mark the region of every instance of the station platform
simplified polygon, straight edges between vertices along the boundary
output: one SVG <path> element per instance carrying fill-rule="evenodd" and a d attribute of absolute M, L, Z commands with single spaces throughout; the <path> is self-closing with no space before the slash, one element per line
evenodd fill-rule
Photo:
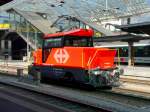
<path fill-rule="evenodd" d="M 150 78 L 150 66 L 120 66 L 120 68 L 124 69 L 124 75 L 127 76 L 132 76 L 139 77 Z"/>
<path fill-rule="evenodd" d="M 28 67 L 29 63 L 28 62 L 18 61 L 10 61 L 0 60 L 0 72 L 3 73 L 11 73 L 12 75 L 16 75 L 17 73 L 17 69 L 23 69 L 23 73 L 26 75 L 28 72 Z"/>
<path fill-rule="evenodd" d="M 18 60 L 14 61 L 16 60 L 0 60 L 0 65 L 3 65 L 8 66 L 6 65 L 10 66 L 23 67 L 29 66 L 28 65 L 29 63 L 22 61 Z"/>
<path fill-rule="evenodd" d="M 137 77 L 150 78 L 150 66 L 133 66 L 121 65 L 117 67 L 124 69 L 124 76 L 133 76 Z M 28 66 L 30 63 L 25 62 L 21 61 L 0 61 L 0 71 L 4 71 L 16 73 L 18 68 L 19 68 L 23 69 L 25 74 L 27 74 Z"/>

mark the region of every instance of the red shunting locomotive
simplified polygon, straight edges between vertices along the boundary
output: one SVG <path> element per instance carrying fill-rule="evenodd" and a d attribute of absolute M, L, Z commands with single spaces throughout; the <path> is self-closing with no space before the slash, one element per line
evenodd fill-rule
<path fill-rule="evenodd" d="M 60 81 L 64 81 L 68 83 L 73 83 L 89 85 L 95 87 L 99 87 L 106 86 L 113 87 L 113 85 L 119 82 L 119 77 L 122 73 L 120 69 L 114 64 L 114 59 L 116 52 L 116 50 L 114 50 L 106 48 L 97 48 L 93 47 L 93 42 L 92 38 L 93 34 L 93 30 L 91 29 L 77 29 L 66 32 L 60 32 L 58 33 L 45 35 L 43 38 L 43 44 L 41 49 L 37 49 L 37 50 L 33 52 L 34 61 L 32 65 L 28 68 L 30 68 L 28 73 L 32 75 L 36 73 L 35 71 L 39 71 L 41 74 L 41 78 L 44 79 L 55 80 Z"/>

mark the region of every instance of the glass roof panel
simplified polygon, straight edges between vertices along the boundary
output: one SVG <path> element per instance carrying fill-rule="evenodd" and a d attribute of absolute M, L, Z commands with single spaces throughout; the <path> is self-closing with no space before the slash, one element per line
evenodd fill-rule
<path fill-rule="evenodd" d="M 150 12 L 150 0 L 14 0 L 14 1 L 8 4 L 1 7 L 0 6 L 0 10 L 3 10 L 8 9 L 12 7 L 19 9 L 19 10 L 37 12 L 46 13 L 48 14 L 48 18 L 52 20 L 56 20 L 58 17 L 59 16 L 64 15 L 68 15 L 81 18 L 89 22 L 100 22 L 105 19 L 116 18 L 125 17 L 129 17 L 133 15 L 141 14 L 146 12 Z"/>
<path fill-rule="evenodd" d="M 23 10 L 28 11 L 34 11 L 50 13 L 52 10 L 56 12 L 57 13 L 64 14 L 62 15 L 69 14 L 77 13 L 81 16 L 86 16 L 88 17 L 93 16 L 96 18 L 101 20 L 102 19 L 114 17 L 119 17 L 128 16 L 134 14 L 142 13 L 145 12 L 150 11 L 150 0 L 14 0 L 12 3 L 2 6 L 6 8 L 6 6 L 13 7 Z"/>

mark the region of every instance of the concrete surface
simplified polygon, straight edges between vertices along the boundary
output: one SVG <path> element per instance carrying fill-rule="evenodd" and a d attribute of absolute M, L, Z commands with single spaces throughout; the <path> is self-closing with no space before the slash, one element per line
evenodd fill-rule
<path fill-rule="evenodd" d="M 123 69 L 124 69 L 124 75 L 127 76 L 129 75 L 130 77 L 130 75 L 133 76 L 141 77 L 150 78 L 150 66 L 133 66 L 135 67 L 129 66 L 118 66 Z M 24 73 L 27 74 L 27 68 L 29 64 L 29 63 L 21 61 L 2 61 L 1 59 L 0 64 L 0 71 L 7 71 L 14 72 L 14 74 L 17 70 L 17 68 L 22 68 L 24 69 Z"/>
<path fill-rule="evenodd" d="M 135 67 L 129 66 L 121 66 L 119 67 L 124 69 L 124 75 L 129 75 L 133 76 L 142 77 L 150 78 L 150 66 L 133 66 Z"/>

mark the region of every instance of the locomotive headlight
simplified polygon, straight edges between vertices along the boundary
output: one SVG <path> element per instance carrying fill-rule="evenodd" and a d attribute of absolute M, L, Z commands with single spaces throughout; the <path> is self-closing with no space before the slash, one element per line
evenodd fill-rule
<path fill-rule="evenodd" d="M 97 76 L 97 75 L 101 75 L 102 73 L 102 72 L 99 68 L 98 66 L 97 68 L 90 70 L 89 69 L 89 73 Z"/>
<path fill-rule="evenodd" d="M 94 71 L 93 74 L 96 75 L 100 75 L 100 71 Z"/>
<path fill-rule="evenodd" d="M 97 76 L 97 75 L 101 75 L 102 73 L 102 71 L 93 71 L 92 73 Z"/>

